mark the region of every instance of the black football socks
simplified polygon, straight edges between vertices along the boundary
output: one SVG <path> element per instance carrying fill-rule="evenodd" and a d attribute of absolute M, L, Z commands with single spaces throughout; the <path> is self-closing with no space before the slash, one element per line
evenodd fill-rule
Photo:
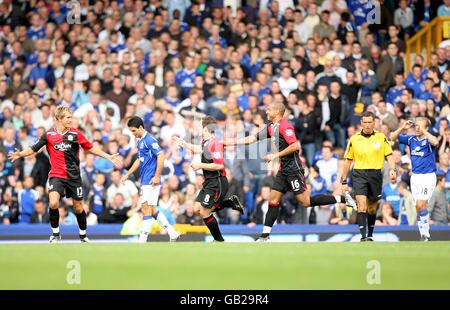
<path fill-rule="evenodd" d="M 58 236 L 60 235 L 59 228 L 59 209 L 54 209 L 50 208 L 49 214 L 49 218 L 51 226 L 53 233 L 54 236 Z"/>
<path fill-rule="evenodd" d="M 345 203 L 345 197 L 343 196 L 338 196 L 336 197 L 332 195 L 327 195 L 321 194 L 319 195 L 318 195 L 310 197 L 310 206 L 313 207 L 311 206 L 329 205 L 337 203 Z M 340 201 L 338 201 L 337 197 L 340 198 Z"/>
<path fill-rule="evenodd" d="M 368 237 L 373 237 L 373 233 L 376 220 L 376 213 L 374 214 L 369 214 L 368 212 L 367 216 L 368 232 Z"/>
<path fill-rule="evenodd" d="M 358 212 L 357 215 L 357 223 L 359 227 L 361 235 L 361 236 L 363 239 L 366 238 L 366 232 L 367 218 L 367 214 L 364 212 Z"/>
<path fill-rule="evenodd" d="M 211 235 L 213 236 L 214 240 L 218 241 L 223 242 L 224 240 L 220 231 L 219 226 L 216 219 L 212 213 L 211 215 L 203 219 L 204 222 L 210 231 Z"/>
<path fill-rule="evenodd" d="M 262 238 L 268 238 L 271 232 L 272 227 L 277 219 L 279 211 L 280 205 L 279 203 L 270 203 L 269 201 L 269 207 L 265 218 L 263 232 L 260 236 Z"/>
<path fill-rule="evenodd" d="M 87 219 L 87 216 L 85 211 L 84 210 L 80 213 L 76 213 L 76 216 L 79 227 L 79 235 L 80 239 L 82 239 L 86 238 Z"/>

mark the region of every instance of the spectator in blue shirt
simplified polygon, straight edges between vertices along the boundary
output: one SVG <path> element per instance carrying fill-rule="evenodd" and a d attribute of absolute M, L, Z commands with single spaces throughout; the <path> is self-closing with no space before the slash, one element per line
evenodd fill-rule
<path fill-rule="evenodd" d="M 77 221 L 76 216 L 66 207 L 62 206 L 59 208 L 60 220 L 60 224 L 69 225 L 76 225 L 77 223 Z"/>
<path fill-rule="evenodd" d="M 439 168 L 436 172 L 436 174 L 443 175 L 445 176 L 445 188 L 448 190 L 450 190 L 450 178 L 449 159 L 449 154 L 444 152 L 445 153 L 440 154 L 439 159 Z"/>
<path fill-rule="evenodd" d="M 194 65 L 194 61 L 192 57 L 188 56 L 185 58 L 184 65 L 184 69 L 179 71 L 176 75 L 176 82 L 181 86 L 183 98 L 187 98 L 191 89 L 194 87 L 195 83 L 196 69 L 195 71 Z"/>
<path fill-rule="evenodd" d="M 213 25 L 211 28 L 211 35 L 208 39 L 207 41 L 208 45 L 212 46 L 215 44 L 221 44 L 219 45 L 223 48 L 225 48 L 227 47 L 227 43 L 225 39 L 224 38 L 220 36 L 220 29 L 219 25 Z"/>
<path fill-rule="evenodd" d="M 165 8 L 166 6 L 169 12 L 169 18 L 172 19 L 174 11 L 177 10 L 179 13 L 179 20 L 183 20 L 185 13 L 190 6 L 191 4 L 191 0 L 165 0 L 163 1 Z"/>
<path fill-rule="evenodd" d="M 369 60 L 367 59 L 361 59 L 360 62 L 360 68 L 357 68 L 357 72 L 359 71 L 360 78 L 361 82 L 361 101 L 363 101 L 366 105 L 370 103 L 371 98 L 371 94 L 376 90 L 378 83 L 375 72 L 369 69 Z"/>
<path fill-rule="evenodd" d="M 399 101 L 404 89 L 406 89 L 406 88 L 404 84 L 404 79 L 403 72 L 397 72 L 395 75 L 394 79 L 395 85 L 390 88 L 389 89 L 386 96 L 386 102 L 393 104 L 397 103 Z"/>
<path fill-rule="evenodd" d="M 390 203 L 394 211 L 394 214 L 396 218 L 398 217 L 400 209 L 400 201 L 401 197 L 398 191 L 397 186 L 398 185 L 396 180 L 391 180 L 390 183 L 386 184 L 383 186 L 382 195 L 382 199 L 386 202 Z"/>
<path fill-rule="evenodd" d="M 347 2 L 348 6 L 354 17 L 356 25 L 360 26 L 361 25 L 368 22 L 367 21 L 368 15 L 371 14 L 372 10 L 374 10 L 375 6 L 374 2 L 355 0 L 347 0 Z"/>
<path fill-rule="evenodd" d="M 444 2 L 440 7 L 439 5 L 438 12 L 437 11 L 439 17 L 445 16 L 450 16 L 450 0 L 444 0 Z"/>
<path fill-rule="evenodd" d="M 327 194 L 327 184 L 325 179 L 319 175 L 319 168 L 315 165 L 314 165 L 310 167 L 309 172 L 309 180 L 311 184 L 311 195 L 314 196 L 321 194 Z"/>
<path fill-rule="evenodd" d="M 23 184 L 25 188 L 19 192 L 18 197 L 19 202 L 20 214 L 19 223 L 30 223 L 31 217 L 34 211 L 35 202 L 38 200 L 39 196 L 38 192 L 36 190 L 32 189 L 34 185 L 33 178 L 31 177 L 26 177 Z"/>
<path fill-rule="evenodd" d="M 321 148 L 320 150 L 315 152 L 314 154 L 313 161 L 314 166 L 318 161 L 323 159 L 323 155 L 322 150 Z M 332 142 L 328 140 L 324 140 L 322 144 L 323 147 L 328 147 L 333 148 L 333 146 Z M 333 158 L 339 159 L 337 154 L 333 152 Z"/>
<path fill-rule="evenodd" d="M 29 81 L 30 85 L 34 86 L 39 78 L 42 78 L 46 80 L 47 84 L 50 89 L 53 88 L 55 80 L 53 68 L 48 64 L 48 55 L 46 51 L 40 51 L 38 54 L 38 64 L 32 68 L 31 72 L 30 73 Z"/>
<path fill-rule="evenodd" d="M 422 92 L 419 96 L 418 98 L 425 101 L 429 99 L 433 99 L 432 90 L 434 83 L 432 79 L 430 78 L 426 78 L 423 83 L 423 86 L 424 88 Z"/>
<path fill-rule="evenodd" d="M 61 7 L 61 3 L 58 1 L 53 1 L 52 4 L 52 9 L 50 15 L 50 20 L 56 24 L 57 25 L 59 25 L 63 23 L 66 19 L 66 14 L 62 11 Z"/>
<path fill-rule="evenodd" d="M 119 36 L 117 31 L 113 30 L 110 34 L 110 42 L 108 46 L 108 49 L 110 53 L 117 53 L 126 48 L 125 44 L 121 43 L 119 40 Z"/>
<path fill-rule="evenodd" d="M 419 98 L 423 91 L 423 80 L 422 73 L 423 69 L 421 65 L 417 64 L 413 66 L 412 71 L 408 76 L 404 83 L 404 85 L 408 88 L 412 89 L 414 92 L 414 98 Z"/>
<path fill-rule="evenodd" d="M 41 39 L 46 38 L 45 30 L 43 26 L 42 25 L 42 21 L 39 15 L 40 14 L 34 13 L 31 18 L 31 26 L 28 30 L 27 33 L 28 38 L 34 41 L 38 39 Z"/>
<path fill-rule="evenodd" d="M 247 53 L 243 55 L 242 60 L 241 58 L 240 64 L 245 67 L 246 67 L 250 74 L 252 80 L 255 80 L 257 74 L 261 68 L 263 64 L 263 60 L 260 57 L 260 51 L 258 47 L 253 47 L 250 52 L 250 57 Z"/>
<path fill-rule="evenodd" d="M 86 191 L 84 192 L 88 192 L 88 187 L 92 185 L 93 184 L 95 180 L 95 176 L 98 172 L 94 165 L 95 160 L 95 156 L 93 154 L 89 153 L 87 155 L 86 153 L 85 163 L 86 164 L 81 167 L 81 172 L 82 176 L 83 184 L 86 185 Z"/>
<path fill-rule="evenodd" d="M 104 206 L 106 205 L 106 200 L 105 175 L 101 173 L 98 173 L 95 178 L 95 182 L 92 187 L 90 193 L 89 191 L 89 196 L 90 210 L 97 215 L 101 214 L 104 210 Z"/>

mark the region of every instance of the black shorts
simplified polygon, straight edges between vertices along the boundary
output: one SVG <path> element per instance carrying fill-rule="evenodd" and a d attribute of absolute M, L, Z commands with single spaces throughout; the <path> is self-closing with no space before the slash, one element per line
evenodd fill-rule
<path fill-rule="evenodd" d="M 49 180 L 49 184 L 48 188 L 49 192 L 55 191 L 59 193 L 62 197 L 66 196 L 67 198 L 71 198 L 78 201 L 83 199 L 83 189 L 82 182 L 81 178 L 69 180 L 55 177 L 51 177 Z"/>
<path fill-rule="evenodd" d="M 354 169 L 352 176 L 352 182 L 353 190 L 355 195 L 362 195 L 366 196 L 368 200 L 373 201 L 377 201 L 381 199 L 382 195 L 382 189 L 383 175 L 381 170 L 372 170 L 358 169 Z"/>
<path fill-rule="evenodd" d="M 210 209 L 217 204 L 218 204 L 224 200 L 226 195 L 228 191 L 228 181 L 226 177 L 222 176 L 217 178 L 211 179 L 206 179 L 203 185 L 203 187 L 200 191 L 196 199 L 196 201 L 200 203 L 204 208 Z"/>
<path fill-rule="evenodd" d="M 285 192 L 292 191 L 296 195 L 301 194 L 306 191 L 306 186 L 305 179 L 304 175 L 302 171 L 295 171 L 287 173 L 280 171 L 275 177 L 272 187 L 272 189 L 278 191 L 282 193 L 287 193 Z"/>

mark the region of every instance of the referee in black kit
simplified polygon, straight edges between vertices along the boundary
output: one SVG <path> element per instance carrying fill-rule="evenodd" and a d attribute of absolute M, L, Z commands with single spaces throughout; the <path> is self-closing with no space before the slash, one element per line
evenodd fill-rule
<path fill-rule="evenodd" d="M 356 199 L 358 209 L 357 220 L 361 235 L 361 241 L 373 241 L 373 233 L 376 217 L 378 200 L 381 199 L 384 161 L 386 159 L 390 168 L 389 173 L 390 179 L 397 179 L 397 174 L 394 161 L 392 157 L 392 149 L 386 136 L 382 133 L 374 129 L 375 123 L 375 115 L 371 112 L 365 111 L 361 117 L 361 124 L 362 130 L 354 134 L 350 139 L 347 146 L 345 154 L 345 164 L 341 182 L 343 192 L 347 191 L 347 180 L 352 162 L 354 161 L 352 180 L 353 189 Z M 366 236 L 366 226 L 368 226 L 368 233 Z"/>

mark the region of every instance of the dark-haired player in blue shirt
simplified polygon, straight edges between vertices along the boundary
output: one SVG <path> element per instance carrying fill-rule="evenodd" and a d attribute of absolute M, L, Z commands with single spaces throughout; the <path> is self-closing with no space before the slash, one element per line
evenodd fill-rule
<path fill-rule="evenodd" d="M 122 184 L 140 167 L 141 189 L 141 195 L 140 200 L 143 217 L 139 239 L 139 242 L 147 242 L 148 234 L 152 224 L 152 216 L 159 223 L 162 228 L 166 230 L 169 235 L 171 241 L 175 241 L 180 237 L 180 233 L 175 230 L 169 223 L 165 215 L 157 210 L 157 206 L 161 187 L 160 182 L 160 178 L 164 165 L 165 156 L 156 139 L 148 132 L 144 128 L 144 122 L 139 116 L 130 118 L 127 125 L 134 136 L 139 139 L 137 143 L 138 153 L 138 157 L 129 170 L 122 178 Z"/>

